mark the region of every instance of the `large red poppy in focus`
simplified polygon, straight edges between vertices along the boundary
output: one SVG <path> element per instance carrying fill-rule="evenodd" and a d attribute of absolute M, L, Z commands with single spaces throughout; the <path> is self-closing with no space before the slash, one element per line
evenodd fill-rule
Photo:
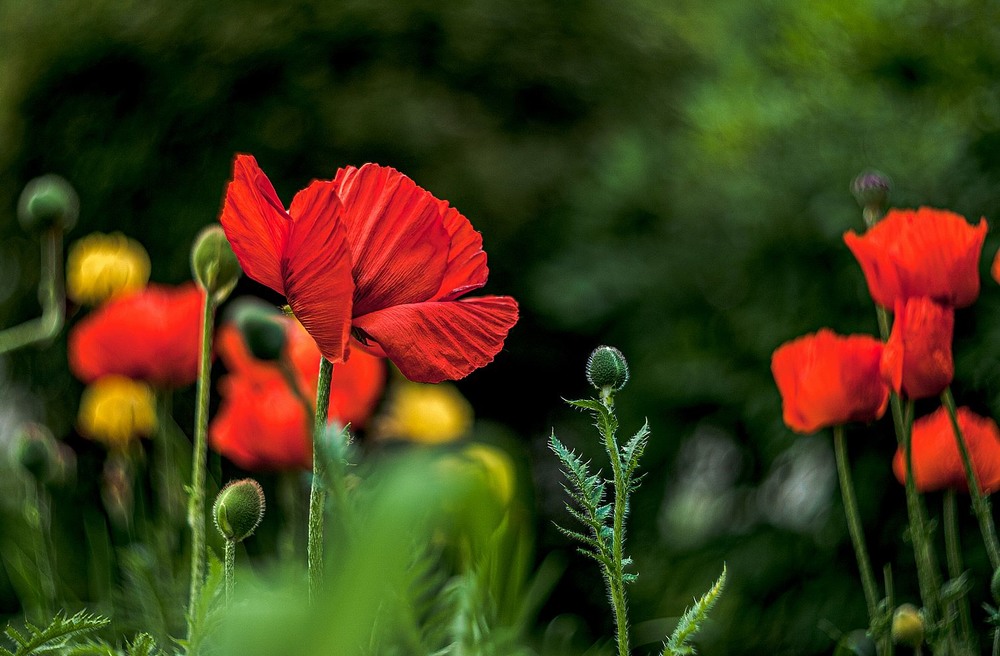
<path fill-rule="evenodd" d="M 806 335 L 781 345 L 772 356 L 772 372 L 782 398 L 784 422 L 797 433 L 811 433 L 823 428 L 854 421 L 867 422 L 880 418 L 888 405 L 889 390 L 880 373 L 880 363 L 883 345 L 878 339 L 864 335 L 839 336 L 826 328 L 814 334 Z"/>
<path fill-rule="evenodd" d="M 372 352 L 390 358 L 407 378 L 423 383 L 461 378 L 493 360 L 518 317 L 518 303 L 508 296 L 459 297 L 486 284 L 488 271 L 482 239 L 463 215 L 394 169 L 373 164 L 340 169 L 334 181 L 315 181 L 297 195 L 286 212 L 268 180 L 250 155 L 238 155 L 220 221 L 246 274 L 286 296 L 292 309 L 330 361 L 339 362 L 348 356 L 351 335 Z"/>
<path fill-rule="evenodd" d="M 147 382 L 160 388 L 174 388 L 191 384 L 198 376 L 199 340 L 204 294 L 193 282 L 176 287 L 151 285 L 142 291 L 109 301 L 79 322 L 70 330 L 68 340 L 69 367 L 76 377 L 88 383 L 106 375 L 118 375 Z"/>
<path fill-rule="evenodd" d="M 959 308 L 971 305 L 978 296 L 980 287 L 978 264 L 988 225 L 984 218 L 975 226 L 969 224 L 963 216 L 947 211 L 923 207 L 916 210 L 891 209 L 881 221 L 861 236 L 850 230 L 843 239 L 862 267 L 872 297 L 876 303 L 891 311 L 900 303 L 914 297 L 928 297 L 942 304 Z"/>
<path fill-rule="evenodd" d="M 930 492 L 943 489 L 968 490 L 967 480 L 951 422 L 946 409 L 942 407 L 933 413 L 915 421 L 913 426 L 911 455 L 916 487 L 920 492 Z M 992 419 L 977 415 L 967 408 L 963 407 L 957 410 L 958 422 L 964 436 L 978 484 L 982 491 L 988 494 L 1000 489 L 1000 429 Z M 904 452 L 898 448 L 893 461 L 893 470 L 900 483 L 905 483 Z"/>
<path fill-rule="evenodd" d="M 231 324 L 220 327 L 217 348 L 229 373 L 219 381 L 220 407 L 209 428 L 209 439 L 213 448 L 247 470 L 271 470 L 310 469 L 312 464 L 312 412 L 308 412 L 287 382 L 276 363 L 258 360 L 251 355 L 239 332 Z M 385 384 L 385 368 L 382 359 L 359 351 L 347 362 L 337 366 L 332 380 L 328 418 L 339 423 L 351 423 L 354 428 L 363 427 L 374 410 Z M 316 395 L 320 353 L 313 339 L 294 319 L 281 319 L 286 325 L 286 354 L 305 402 L 312 403 Z"/>

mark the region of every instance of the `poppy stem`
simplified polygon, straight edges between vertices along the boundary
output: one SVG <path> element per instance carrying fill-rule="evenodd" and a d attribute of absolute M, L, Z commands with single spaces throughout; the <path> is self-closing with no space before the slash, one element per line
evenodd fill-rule
<path fill-rule="evenodd" d="M 628 504 L 629 485 L 625 480 L 621 455 L 613 431 L 601 429 L 604 444 L 612 464 L 614 492 L 612 548 L 612 558 L 611 567 L 607 567 L 607 581 L 615 616 L 616 638 L 619 656 L 628 656 L 630 652 L 629 641 L 629 630 L 624 568 L 624 522 Z M 601 392 L 601 401 L 609 413 L 614 413 L 613 396 L 609 388 Z"/>
<path fill-rule="evenodd" d="M 953 428 L 956 441 L 961 457 L 972 502 L 972 507 L 978 521 L 989 559 L 994 570 L 1000 568 L 1000 547 L 991 513 L 989 500 L 984 496 L 977 480 L 968 448 L 958 421 L 956 405 L 949 386 L 941 393 L 941 400 L 947 411 Z"/>
<path fill-rule="evenodd" d="M 39 301 L 42 308 L 42 316 L 0 332 L 0 355 L 31 344 L 48 340 L 54 338 L 63 327 L 65 315 L 64 307 L 65 301 L 62 249 L 63 231 L 55 227 L 48 229 L 41 237 L 41 269 L 38 290 Z"/>
<path fill-rule="evenodd" d="M 849 532 L 856 555 L 868 611 L 870 626 L 874 629 L 878 624 L 877 620 L 879 596 L 866 546 L 849 464 L 843 426 L 837 424 L 833 429 L 834 445 L 840 485 Z"/>
<path fill-rule="evenodd" d="M 894 590 L 891 564 L 885 564 L 883 568 L 883 573 L 885 589 L 885 609 L 891 610 L 895 608 L 894 597 Z M 880 639 L 882 656 L 893 656 L 894 652 L 894 644 L 891 631 L 884 631 Z"/>
<path fill-rule="evenodd" d="M 953 489 L 947 489 L 944 494 L 943 513 L 943 520 L 949 578 L 954 581 L 959 579 L 963 572 L 963 565 L 958 527 L 956 494 Z M 955 602 L 957 614 L 960 622 L 961 638 L 964 643 L 971 646 L 974 640 L 971 623 L 971 612 L 967 597 L 962 594 Z"/>
<path fill-rule="evenodd" d="M 194 446 L 192 456 L 192 476 L 188 512 L 188 521 L 192 534 L 191 574 L 188 613 L 188 638 L 190 641 L 193 624 L 193 613 L 203 587 L 206 555 L 205 536 L 205 494 L 207 447 L 207 437 L 211 364 L 212 338 L 214 325 L 215 305 L 211 294 L 204 294 L 198 373 L 196 395 L 196 412 L 194 432 Z"/>
<path fill-rule="evenodd" d="M 307 549 L 309 592 L 310 602 L 314 601 L 322 583 L 324 562 L 323 550 L 324 546 L 324 512 L 326 492 L 326 460 L 324 451 L 321 447 L 321 442 L 326 430 L 333 366 L 325 357 L 321 357 L 317 387 L 317 398 L 315 408 L 315 418 L 312 435 L 313 471 L 310 495 L 308 527 L 308 544 Z"/>
<path fill-rule="evenodd" d="M 235 562 L 236 540 L 226 539 L 224 550 L 224 569 L 225 591 L 225 601 L 227 606 L 231 605 L 234 592 L 235 582 Z"/>

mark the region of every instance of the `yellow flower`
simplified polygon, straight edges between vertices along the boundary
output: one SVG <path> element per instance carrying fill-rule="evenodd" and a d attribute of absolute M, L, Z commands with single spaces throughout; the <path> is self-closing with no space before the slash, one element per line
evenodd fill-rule
<path fill-rule="evenodd" d="M 139 436 L 150 436 L 155 430 L 157 425 L 154 393 L 150 386 L 122 376 L 109 375 L 98 379 L 84 390 L 81 400 L 78 418 L 78 428 L 82 436 L 104 443 L 111 450 L 124 450 L 132 440 Z"/>
<path fill-rule="evenodd" d="M 453 441 L 465 435 L 471 427 L 474 413 L 470 405 L 454 386 L 445 383 L 437 384 L 423 384 L 406 381 L 398 384 L 392 395 L 388 411 L 376 431 L 380 436 L 408 440 L 425 444 L 437 444 Z"/>
<path fill-rule="evenodd" d="M 97 305 L 113 297 L 140 291 L 146 286 L 150 273 L 150 260 L 144 248 L 136 241 L 117 232 L 111 234 L 93 233 L 75 242 L 69 251 L 67 259 L 67 295 L 78 304 Z"/>
<path fill-rule="evenodd" d="M 513 495 L 516 477 L 513 463 L 508 455 L 504 451 L 489 445 L 476 443 L 464 448 L 461 454 L 480 468 L 485 476 L 488 488 L 502 505 L 506 506 L 510 501 Z"/>

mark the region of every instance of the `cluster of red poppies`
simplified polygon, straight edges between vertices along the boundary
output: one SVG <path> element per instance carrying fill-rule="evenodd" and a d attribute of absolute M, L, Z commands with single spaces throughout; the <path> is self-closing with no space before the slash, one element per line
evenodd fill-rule
<path fill-rule="evenodd" d="M 914 400 L 938 396 L 949 386 L 955 374 L 952 347 L 955 309 L 967 307 L 977 299 L 980 289 L 978 265 L 987 229 L 985 218 L 974 226 L 955 213 L 927 208 L 915 210 L 891 210 L 862 236 L 849 230 L 843 239 L 862 267 L 874 303 L 895 316 L 887 342 L 865 335 L 840 336 L 827 329 L 782 344 L 772 355 L 772 371 L 782 397 L 784 422 L 795 432 L 808 433 L 849 422 L 871 422 L 883 416 L 891 390 L 903 398 Z M 915 421 L 912 432 L 912 460 L 915 483 L 922 492 L 946 488 L 967 490 L 966 478 L 950 420 L 944 407 Z M 964 434 L 980 487 L 987 492 L 1000 488 L 1000 433 L 995 422 L 962 407 L 958 412 L 958 423 Z M 894 470 L 901 483 L 906 478 L 902 451 L 896 454 Z M 1000 279 L 1000 255 L 993 265 L 993 277 Z"/>

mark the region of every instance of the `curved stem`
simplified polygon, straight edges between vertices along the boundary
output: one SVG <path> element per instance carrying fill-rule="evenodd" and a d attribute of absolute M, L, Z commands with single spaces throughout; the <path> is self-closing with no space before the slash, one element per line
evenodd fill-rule
<path fill-rule="evenodd" d="M 956 441 L 961 457 L 972 502 L 972 508 L 977 518 L 991 564 L 994 570 L 1000 568 L 1000 547 L 988 500 L 983 494 L 979 485 L 962 431 L 958 422 L 956 405 L 949 386 L 941 393 L 941 400 L 947 411 L 953 428 Z"/>
<path fill-rule="evenodd" d="M 62 231 L 56 228 L 51 228 L 42 235 L 41 252 L 41 267 L 38 294 L 42 312 L 42 316 L 0 332 L 0 355 L 34 343 L 46 341 L 55 337 L 62 328 L 64 321 L 64 313 L 65 297 L 63 281 L 62 248 Z"/>
<path fill-rule="evenodd" d="M 188 511 L 188 521 L 192 534 L 191 574 L 188 613 L 189 617 L 188 631 L 190 636 L 191 628 L 190 615 L 200 595 L 203 584 L 206 555 L 205 548 L 205 489 L 207 450 L 207 431 L 208 421 L 212 338 L 215 305 L 209 295 L 204 294 L 199 363 L 196 396 L 196 411 L 192 460 L 192 475 Z"/>
<path fill-rule="evenodd" d="M 618 445 L 613 434 L 602 431 L 606 449 L 612 464 L 614 491 L 612 551 L 612 566 L 607 573 L 609 590 L 615 616 L 616 638 L 619 656 L 629 656 L 629 630 L 627 612 L 627 601 L 625 588 L 623 564 L 624 554 L 624 520 L 627 509 L 627 491 Z M 610 395 L 602 395 L 602 401 L 609 412 L 613 412 L 613 400 Z"/>
<path fill-rule="evenodd" d="M 865 543 L 857 502 L 849 467 L 843 425 L 837 425 L 833 429 L 835 453 L 840 485 L 849 532 L 857 559 L 867 606 L 870 625 L 876 625 L 878 602 L 878 593 L 872 568 Z"/>
<path fill-rule="evenodd" d="M 312 434 L 313 474 L 310 495 L 308 529 L 308 545 L 307 549 L 309 592 L 310 601 L 314 600 L 322 583 L 324 562 L 323 552 L 324 542 L 324 510 L 326 491 L 326 466 L 325 455 L 321 449 L 321 440 L 326 429 L 333 364 L 321 357 L 317 387 L 317 398 L 315 408 L 315 418 Z"/>

